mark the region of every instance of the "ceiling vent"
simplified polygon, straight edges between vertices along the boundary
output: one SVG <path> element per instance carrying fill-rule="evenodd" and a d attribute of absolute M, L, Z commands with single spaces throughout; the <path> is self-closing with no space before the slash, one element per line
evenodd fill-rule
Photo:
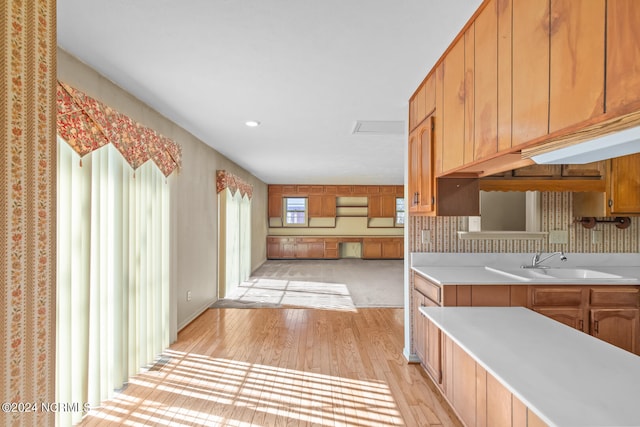
<path fill-rule="evenodd" d="M 405 121 L 368 121 L 358 120 L 355 124 L 351 134 L 358 135 L 394 135 L 403 136 L 405 132 Z"/>

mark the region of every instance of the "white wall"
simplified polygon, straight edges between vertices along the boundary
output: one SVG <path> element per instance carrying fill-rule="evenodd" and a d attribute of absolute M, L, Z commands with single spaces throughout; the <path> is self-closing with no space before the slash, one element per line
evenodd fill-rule
<path fill-rule="evenodd" d="M 172 187 L 171 272 L 171 284 L 172 342 L 175 338 L 178 330 L 190 322 L 216 300 L 217 289 L 218 241 L 218 207 L 216 189 L 216 171 L 222 169 L 237 175 L 254 186 L 252 204 L 252 272 L 266 260 L 267 210 L 267 185 L 183 129 L 140 101 L 58 47 L 58 79 L 95 98 L 142 124 L 175 141 L 181 145 L 183 158 L 182 169 L 178 174 L 174 173 L 168 181 Z M 191 291 L 192 299 L 187 301 L 187 291 Z"/>

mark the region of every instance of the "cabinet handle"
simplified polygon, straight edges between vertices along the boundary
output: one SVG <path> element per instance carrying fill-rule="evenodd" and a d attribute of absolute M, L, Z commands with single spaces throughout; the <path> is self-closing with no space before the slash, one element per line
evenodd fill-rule
<path fill-rule="evenodd" d="M 599 333 L 599 321 L 595 320 L 594 323 L 594 331 L 595 333 Z"/>
<path fill-rule="evenodd" d="M 578 322 L 579 330 L 582 331 L 584 330 L 584 323 L 582 319 L 581 318 Z"/>
<path fill-rule="evenodd" d="M 418 205 L 419 203 L 419 193 L 417 192 L 414 193 L 414 198 L 413 205 Z"/>

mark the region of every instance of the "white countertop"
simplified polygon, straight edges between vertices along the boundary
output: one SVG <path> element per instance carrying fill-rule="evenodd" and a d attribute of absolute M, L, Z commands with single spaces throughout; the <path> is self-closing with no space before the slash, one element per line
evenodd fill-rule
<path fill-rule="evenodd" d="M 439 285 L 474 284 L 508 284 L 512 285 L 545 284 L 577 284 L 610 285 L 640 285 L 640 254 L 592 254 L 570 253 L 566 254 L 568 262 L 561 262 L 557 257 L 547 260 L 543 265 L 555 268 L 576 268 L 594 270 L 605 273 L 621 276 L 621 278 L 547 278 L 519 266 L 530 264 L 533 254 L 503 253 L 412 253 L 411 258 L 411 266 L 412 270 Z"/>
<path fill-rule="evenodd" d="M 421 307 L 420 311 L 431 320 L 545 422 L 551 426 L 640 426 L 640 357 L 522 307 Z"/>

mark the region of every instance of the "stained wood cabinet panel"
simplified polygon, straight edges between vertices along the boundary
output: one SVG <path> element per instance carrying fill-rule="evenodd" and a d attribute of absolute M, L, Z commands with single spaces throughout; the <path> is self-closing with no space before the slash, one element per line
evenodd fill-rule
<path fill-rule="evenodd" d="M 453 385 L 452 403 L 458 414 L 466 426 L 476 426 L 476 361 L 457 345 L 454 343 L 452 350 L 453 376 L 452 387 Z M 499 424 L 490 424 L 493 425 L 501 425 Z"/>
<path fill-rule="evenodd" d="M 308 214 L 310 218 L 319 217 L 336 217 L 336 195 L 322 195 L 309 195 L 308 200 Z"/>
<path fill-rule="evenodd" d="M 608 203 L 610 207 L 611 214 L 640 214 L 640 172 L 640 153 L 611 159 L 611 171 L 610 180 L 611 196 Z"/>
<path fill-rule="evenodd" d="M 434 128 L 434 120 L 431 116 L 411 133 L 409 140 L 410 159 L 409 168 L 409 213 L 426 214 L 433 212 L 433 199 L 434 195 L 433 188 L 434 181 L 433 166 L 433 150 L 434 146 L 432 140 Z M 395 214 L 395 199 L 394 201 L 394 216 Z"/>
<path fill-rule="evenodd" d="M 512 59 L 512 145 L 514 147 L 544 135 L 548 133 L 549 107 L 549 0 L 527 0 L 525 1 L 514 1 L 512 5 L 513 18 L 512 35 L 513 42 Z"/>
<path fill-rule="evenodd" d="M 268 214 L 270 218 L 282 217 L 283 209 L 283 198 L 282 194 L 270 194 L 268 197 Z"/>
<path fill-rule="evenodd" d="M 578 164 L 562 165 L 561 172 L 562 177 L 604 177 L 606 172 L 606 161 L 600 161 L 591 163 L 583 164 Z"/>
<path fill-rule="evenodd" d="M 324 241 L 324 259 L 339 259 L 339 244 L 337 239 L 325 238 Z"/>
<path fill-rule="evenodd" d="M 586 314 L 584 310 L 580 308 L 564 308 L 550 307 L 544 308 L 540 307 L 538 308 L 534 308 L 535 311 L 543 315 L 583 332 L 588 332 L 585 327 L 588 323 L 586 320 Z"/>
<path fill-rule="evenodd" d="M 512 144 L 512 36 L 512 0 L 496 0 L 498 36 L 497 71 L 498 76 L 497 81 L 498 86 L 497 91 L 497 119 L 498 151 L 508 150 Z"/>
<path fill-rule="evenodd" d="M 379 195 L 370 195 L 368 198 L 368 218 L 395 218 L 396 212 L 396 198 L 395 194 L 381 194 Z"/>
<path fill-rule="evenodd" d="M 475 139 L 474 160 L 481 159 L 498 152 L 498 45 L 497 41 L 498 33 L 498 27 L 497 0 L 491 0 L 484 10 L 479 14 L 474 23 L 475 31 L 475 66 L 474 70 L 475 82 L 474 86 L 475 92 Z"/>
<path fill-rule="evenodd" d="M 553 132 L 603 114 L 604 110 L 604 96 L 605 30 L 605 0 L 589 0 L 588 2 L 571 0 L 551 0 L 550 41 L 549 131 Z"/>
<path fill-rule="evenodd" d="M 491 375 L 487 375 L 486 382 L 487 405 L 486 412 L 486 426 L 512 426 L 512 393 Z"/>
<path fill-rule="evenodd" d="M 630 352 L 638 354 L 638 345 L 640 337 L 640 333 L 638 327 L 640 323 L 640 309 L 636 308 L 622 308 L 618 309 L 610 308 L 597 308 L 591 310 L 591 318 L 590 331 L 593 336 L 603 340 Z"/>
<path fill-rule="evenodd" d="M 606 31 L 606 112 L 624 111 L 640 101 L 640 6 L 636 0 L 608 0 L 606 15 L 607 22 Z"/>
<path fill-rule="evenodd" d="M 282 258 L 281 243 L 280 238 L 276 238 L 268 237 L 267 240 L 267 258 L 272 259 Z"/>
<path fill-rule="evenodd" d="M 425 306 L 424 302 L 425 298 L 420 292 L 414 289 L 412 294 L 413 296 L 413 314 L 412 318 L 413 322 L 413 331 L 412 335 L 413 339 L 413 349 L 415 354 L 423 365 L 426 358 L 426 318 L 420 313 L 419 308 Z"/>
<path fill-rule="evenodd" d="M 399 259 L 403 258 L 403 248 L 404 242 L 403 238 L 364 238 L 362 244 L 362 259 Z"/>
<path fill-rule="evenodd" d="M 378 239 L 370 239 L 366 238 L 368 239 L 363 239 L 362 250 L 362 259 L 378 259 L 382 258 L 382 242 Z"/>
<path fill-rule="evenodd" d="M 424 367 L 438 385 L 442 382 L 442 331 L 432 322 L 429 319 L 425 318 L 426 344 L 424 358 Z M 435 306 L 436 304 L 425 298 L 423 302 L 425 306 Z"/>
<path fill-rule="evenodd" d="M 443 61 L 444 70 L 443 83 L 443 108 L 442 112 L 443 122 L 442 171 L 446 172 L 464 164 L 464 144 L 465 92 L 465 73 L 464 60 L 465 48 L 464 37 L 461 37 L 453 46 Z"/>
<path fill-rule="evenodd" d="M 443 168 L 444 124 L 443 115 L 444 117 L 444 64 L 440 63 L 435 70 L 435 93 L 436 97 L 435 102 L 435 112 L 433 115 L 433 125 L 434 129 L 433 136 L 434 145 L 433 152 L 433 158 L 434 176 L 438 176 L 443 172 Z"/>
<path fill-rule="evenodd" d="M 475 24 L 474 22 L 467 30 L 464 35 L 464 43 L 465 47 L 464 52 L 464 119 L 463 165 L 474 160 L 475 122 Z"/>

